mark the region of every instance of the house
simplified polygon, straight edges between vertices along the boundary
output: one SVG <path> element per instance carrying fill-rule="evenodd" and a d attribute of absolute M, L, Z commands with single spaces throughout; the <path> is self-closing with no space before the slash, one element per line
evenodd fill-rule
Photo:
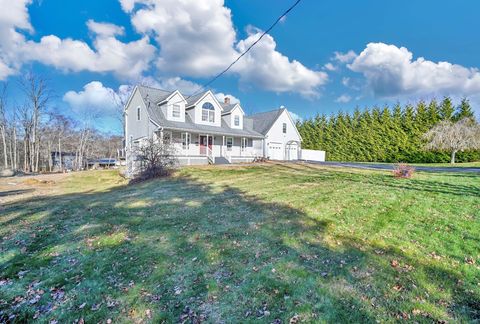
<path fill-rule="evenodd" d="M 74 169 L 77 158 L 77 154 L 74 152 L 61 152 L 53 151 L 55 152 L 51 152 L 51 157 L 53 168 L 53 170 L 59 171 L 60 170 L 72 170 Z"/>
<path fill-rule="evenodd" d="M 225 98 L 225 102 L 220 102 L 210 90 L 194 96 L 185 96 L 178 91 L 167 91 L 139 85 L 135 87 L 125 107 L 125 142 L 128 161 L 128 151 L 132 152 L 132 147 L 144 139 L 153 137 L 162 139 L 173 144 L 179 161 L 181 165 L 251 162 L 257 157 L 263 157 L 275 160 L 296 160 L 300 158 L 301 142 L 301 137 L 289 112 L 284 108 L 262 113 L 246 116 L 240 104 L 230 102 L 230 98 Z"/>

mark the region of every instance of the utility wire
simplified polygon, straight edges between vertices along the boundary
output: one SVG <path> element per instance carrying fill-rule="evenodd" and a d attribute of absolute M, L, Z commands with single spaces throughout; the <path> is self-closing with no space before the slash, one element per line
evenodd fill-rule
<path fill-rule="evenodd" d="M 214 77 L 209 81 L 203 85 L 202 85 L 200 89 L 191 95 L 187 97 L 187 99 L 198 94 L 214 82 L 233 67 L 236 63 L 254 47 L 257 43 L 277 25 L 281 20 L 299 4 L 302 0 L 297 0 L 294 4 L 287 9 L 267 30 L 263 32 L 261 36 L 253 43 L 243 52 L 226 68 L 221 72 Z"/>

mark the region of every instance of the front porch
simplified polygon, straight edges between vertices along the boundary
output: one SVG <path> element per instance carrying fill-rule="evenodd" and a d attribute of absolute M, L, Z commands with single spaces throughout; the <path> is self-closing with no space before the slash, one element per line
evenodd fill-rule
<path fill-rule="evenodd" d="M 239 136 L 186 132 L 163 130 L 156 134 L 165 141 L 172 143 L 176 152 L 176 155 L 181 165 L 218 164 L 240 163 L 245 162 L 252 162 L 255 157 L 263 156 L 263 139 Z"/>

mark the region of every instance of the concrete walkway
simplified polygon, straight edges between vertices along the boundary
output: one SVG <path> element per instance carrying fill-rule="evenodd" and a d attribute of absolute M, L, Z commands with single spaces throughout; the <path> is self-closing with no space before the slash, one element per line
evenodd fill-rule
<path fill-rule="evenodd" d="M 328 162 L 308 161 L 304 161 L 304 162 L 322 165 L 329 166 L 340 167 L 344 167 L 364 169 L 392 170 L 393 170 L 394 166 L 393 164 L 386 164 L 366 163 L 344 162 Z M 480 176 L 480 167 L 442 167 L 414 166 L 417 171 L 433 172 L 468 173 L 478 173 Z"/>

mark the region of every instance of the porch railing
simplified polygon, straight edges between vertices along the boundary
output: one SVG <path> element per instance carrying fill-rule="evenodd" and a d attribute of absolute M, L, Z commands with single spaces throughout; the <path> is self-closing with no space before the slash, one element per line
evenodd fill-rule
<path fill-rule="evenodd" d="M 213 151 L 208 145 L 206 148 L 207 154 L 207 156 L 209 164 L 214 164 L 214 160 Z"/>
<path fill-rule="evenodd" d="M 222 149 L 222 156 L 230 163 L 232 163 L 231 158 L 231 156 L 227 148 L 228 147 L 223 146 Z"/>

